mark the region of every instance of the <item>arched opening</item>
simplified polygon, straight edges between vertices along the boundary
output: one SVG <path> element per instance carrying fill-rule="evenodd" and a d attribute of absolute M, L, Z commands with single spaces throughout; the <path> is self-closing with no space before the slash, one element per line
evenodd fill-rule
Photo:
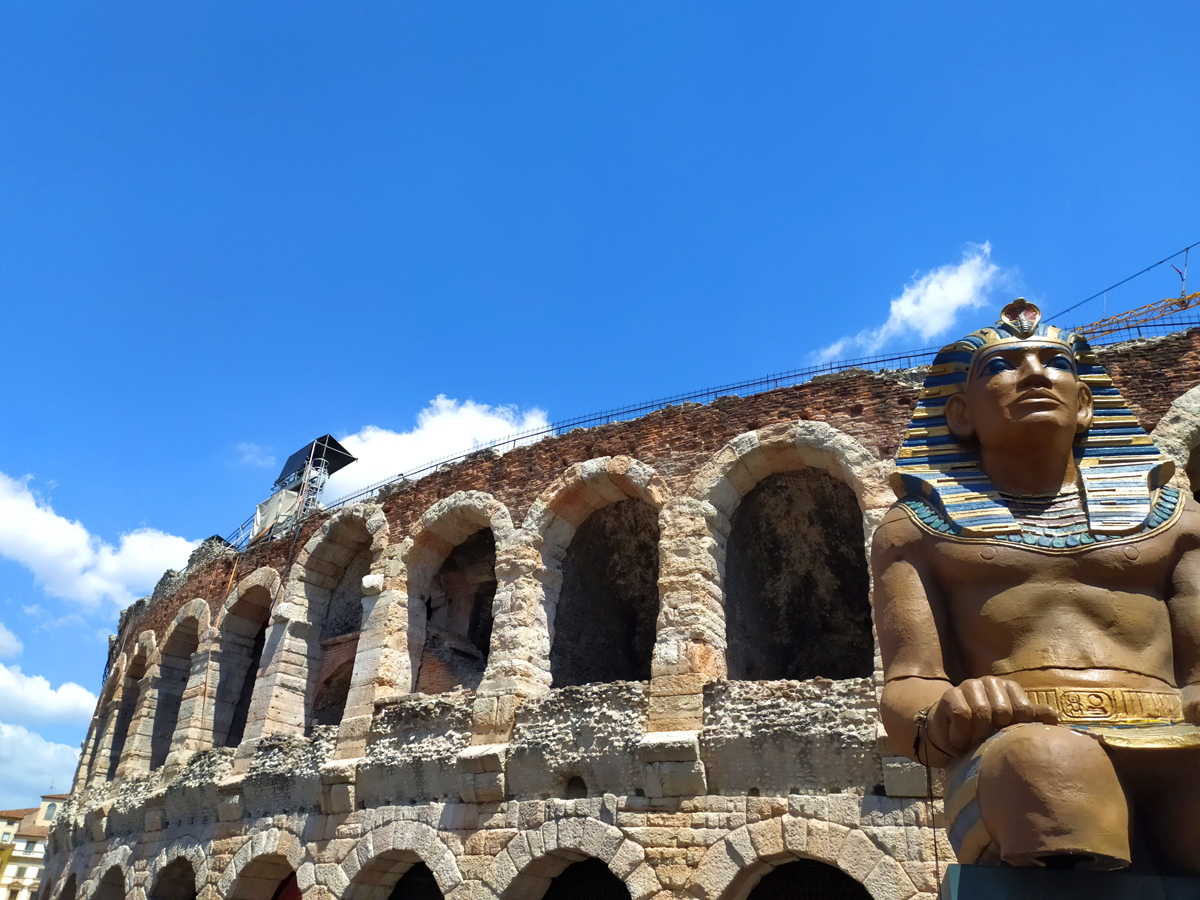
<path fill-rule="evenodd" d="M 56 815 L 58 806 L 53 802 L 47 805 L 44 815 L 44 821 L 53 821 Z"/>
<path fill-rule="evenodd" d="M 396 883 L 387 900 L 442 900 L 443 896 L 434 876 L 428 867 L 422 862 L 418 862 L 411 867 Z"/>
<path fill-rule="evenodd" d="M 461 686 L 473 689 L 479 686 L 486 666 L 492 626 L 492 607 L 497 585 L 495 573 L 496 556 L 494 535 L 490 528 L 483 528 L 472 534 L 450 552 L 431 582 L 428 594 L 422 597 L 425 605 L 426 631 L 416 682 L 416 692 L 429 694 L 440 693 Z"/>
<path fill-rule="evenodd" d="M 189 860 L 180 856 L 159 872 L 149 892 L 149 900 L 196 900 L 197 890 L 195 872 Z"/>
<path fill-rule="evenodd" d="M 767 476 L 743 498 L 732 515 L 726 558 L 725 591 L 728 677 L 743 680 L 801 680 L 816 677 L 839 679 L 870 676 L 873 668 L 873 644 L 869 598 L 869 578 L 861 511 L 851 488 L 821 468 L 809 468 Z"/>
<path fill-rule="evenodd" d="M 779 866 L 762 878 L 749 894 L 747 900 L 870 900 L 871 895 L 863 885 L 847 874 L 830 865 L 811 860 L 797 860 Z"/>
<path fill-rule="evenodd" d="M 238 747 L 244 736 L 254 689 L 261 664 L 272 599 L 271 593 L 265 586 L 255 585 L 247 588 L 230 608 L 221 624 L 220 653 L 220 669 L 214 713 L 214 742 L 216 746 Z"/>
<path fill-rule="evenodd" d="M 625 886 L 602 861 L 593 858 L 580 861 L 572 864 L 555 877 L 543 896 L 542 900 L 630 900 L 630 894 Z"/>
<path fill-rule="evenodd" d="M 59 896 L 59 900 L 76 900 L 77 886 L 77 881 L 76 876 L 73 872 L 67 879 Z"/>
<path fill-rule="evenodd" d="M 154 770 L 163 765 L 168 755 L 178 722 L 180 707 L 190 674 L 192 657 L 198 648 L 199 634 L 199 622 L 194 618 L 189 617 L 176 624 L 160 654 L 157 703 L 152 731 L 150 769 Z"/>
<path fill-rule="evenodd" d="M 562 585 L 554 617 L 550 656 L 552 683 L 555 687 L 601 682 L 649 680 L 658 608 L 658 513 L 654 507 L 636 498 L 614 503 L 591 514 L 576 530 L 562 561 Z"/>
<path fill-rule="evenodd" d="M 365 863 L 345 891 L 344 900 L 442 900 L 442 893 L 431 870 L 412 851 L 392 850 L 379 854 Z"/>
<path fill-rule="evenodd" d="M 145 673 L 146 665 L 146 656 L 135 656 L 126 670 L 122 680 L 121 695 L 116 715 L 116 720 L 112 734 L 106 779 L 111 781 L 115 777 L 128 736 L 140 691 L 140 683 Z"/>
<path fill-rule="evenodd" d="M 92 900 L 124 900 L 126 894 L 124 874 L 119 866 L 112 866 L 104 874 L 92 896 Z"/>
<path fill-rule="evenodd" d="M 296 874 L 284 856 L 279 854 L 271 854 L 258 857 L 241 870 L 231 887 L 226 900 L 299 900 L 301 895 L 296 882 Z"/>
<path fill-rule="evenodd" d="M 339 726 L 344 715 L 363 618 L 362 579 L 370 573 L 372 558 L 369 535 L 364 524 L 356 518 L 347 518 L 337 524 L 330 534 L 313 552 L 307 565 L 326 575 L 329 580 L 338 579 L 329 594 L 319 633 L 320 655 L 307 731 L 311 733 L 312 726 Z"/>
<path fill-rule="evenodd" d="M 588 797 L 588 790 L 586 782 L 579 776 L 573 776 L 568 779 L 565 789 L 565 799 L 582 799 Z"/>

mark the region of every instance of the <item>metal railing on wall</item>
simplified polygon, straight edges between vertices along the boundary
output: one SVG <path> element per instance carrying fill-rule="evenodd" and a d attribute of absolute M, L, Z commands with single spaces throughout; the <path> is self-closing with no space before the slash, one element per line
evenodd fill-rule
<path fill-rule="evenodd" d="M 939 348 L 932 347 L 898 353 L 829 361 L 757 378 L 711 387 L 561 420 L 542 427 L 513 433 L 491 442 L 479 444 L 465 451 L 435 459 L 418 467 L 371 484 L 324 505 L 324 511 L 330 511 L 370 498 L 389 486 L 415 481 L 444 467 L 452 465 L 478 453 L 489 451 L 505 452 L 514 448 L 578 429 L 591 428 L 632 419 L 674 406 L 685 404 L 707 404 L 723 397 L 742 397 L 806 383 L 817 377 L 859 370 L 874 372 L 909 369 L 929 364 Z M 1120 329 L 1093 341 L 1093 346 L 1102 347 L 1133 340 L 1158 337 L 1200 326 L 1200 313 L 1186 313 Z M 243 549 L 248 541 L 253 521 L 252 517 L 232 532 L 227 540 L 238 549 Z"/>

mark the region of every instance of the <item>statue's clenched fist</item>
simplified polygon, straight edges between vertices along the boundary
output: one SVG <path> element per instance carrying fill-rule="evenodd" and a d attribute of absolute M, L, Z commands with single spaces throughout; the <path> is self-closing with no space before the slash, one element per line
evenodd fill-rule
<path fill-rule="evenodd" d="M 927 721 L 927 739 L 936 749 L 956 757 L 1006 726 L 1019 723 L 1038 722 L 1052 725 L 1058 722 L 1057 710 L 1043 704 L 1033 704 L 1022 687 L 1012 680 L 990 676 L 965 680 L 956 687 L 948 689 L 929 711 Z"/>

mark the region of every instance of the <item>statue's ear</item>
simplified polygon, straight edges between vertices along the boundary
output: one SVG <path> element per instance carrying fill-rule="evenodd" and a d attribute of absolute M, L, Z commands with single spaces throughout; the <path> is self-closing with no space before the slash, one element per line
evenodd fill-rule
<path fill-rule="evenodd" d="M 975 431 L 970 421 L 965 395 L 959 393 L 951 396 L 946 403 L 945 412 L 948 427 L 952 434 L 961 441 L 972 441 L 975 436 Z"/>
<path fill-rule="evenodd" d="M 1076 428 L 1076 433 L 1082 433 L 1091 427 L 1093 420 L 1094 408 L 1092 392 L 1086 383 L 1079 382 L 1079 399 Z"/>

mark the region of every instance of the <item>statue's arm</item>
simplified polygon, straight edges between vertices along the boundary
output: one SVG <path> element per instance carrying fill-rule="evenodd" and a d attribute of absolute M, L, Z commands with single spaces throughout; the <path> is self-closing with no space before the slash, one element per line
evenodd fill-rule
<path fill-rule="evenodd" d="M 1181 551 L 1173 572 L 1168 608 L 1171 623 L 1173 651 L 1177 682 L 1182 689 L 1185 715 L 1191 722 L 1200 723 L 1200 507 L 1189 497 L 1180 523 L 1181 531 L 1179 542 Z"/>
<path fill-rule="evenodd" d="M 873 598 L 876 626 L 884 666 L 885 684 L 881 704 L 881 714 L 884 726 L 895 749 L 923 763 L 943 766 L 949 758 L 918 742 L 917 716 L 937 702 L 952 685 L 946 673 L 937 620 L 932 603 L 938 599 L 923 551 L 921 532 L 902 509 L 893 507 L 876 531 L 872 545 Z"/>

